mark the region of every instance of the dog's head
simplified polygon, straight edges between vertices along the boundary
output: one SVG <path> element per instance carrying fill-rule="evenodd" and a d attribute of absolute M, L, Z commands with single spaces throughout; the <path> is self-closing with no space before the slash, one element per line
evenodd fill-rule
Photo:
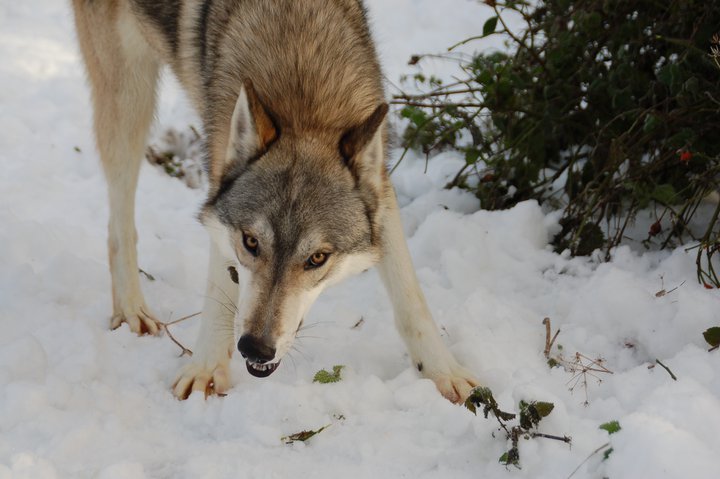
<path fill-rule="evenodd" d="M 368 268 L 380 257 L 379 228 L 380 200 L 386 179 L 384 160 L 383 125 L 388 106 L 383 103 L 360 124 L 351 126 L 345 131 L 298 134 L 281 132 L 256 95 L 250 82 L 245 82 L 237 101 L 232 117 L 223 178 L 203 208 L 201 219 L 228 262 L 229 273 L 240 286 L 235 328 L 239 351 L 247 361 L 248 371 L 259 377 L 268 376 L 291 347 L 305 314 L 324 288 L 350 275 Z"/>

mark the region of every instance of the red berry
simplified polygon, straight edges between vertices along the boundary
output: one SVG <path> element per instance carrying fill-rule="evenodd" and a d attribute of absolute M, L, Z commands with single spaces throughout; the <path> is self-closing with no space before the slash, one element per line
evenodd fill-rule
<path fill-rule="evenodd" d="M 661 232 L 662 228 L 660 222 L 661 221 L 657 221 L 651 225 L 649 232 L 649 236 L 655 236 Z"/>
<path fill-rule="evenodd" d="M 491 182 L 495 180 L 495 175 L 492 173 L 487 173 L 481 178 L 480 182 L 483 183 Z"/>
<path fill-rule="evenodd" d="M 684 163 L 687 163 L 691 160 L 693 155 L 692 154 L 690 151 L 683 151 L 680 155 L 680 161 Z"/>

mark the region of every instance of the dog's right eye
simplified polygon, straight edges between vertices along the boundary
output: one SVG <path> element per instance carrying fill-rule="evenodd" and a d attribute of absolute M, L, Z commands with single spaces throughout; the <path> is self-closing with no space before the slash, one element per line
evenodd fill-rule
<path fill-rule="evenodd" d="M 258 240 L 254 237 L 243 233 L 243 243 L 246 249 L 254 256 L 258 256 L 258 248 L 259 244 Z"/>

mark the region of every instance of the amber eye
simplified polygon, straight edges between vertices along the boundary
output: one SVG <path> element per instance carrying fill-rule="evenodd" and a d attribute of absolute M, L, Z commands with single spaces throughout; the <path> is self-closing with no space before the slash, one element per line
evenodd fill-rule
<path fill-rule="evenodd" d="M 258 240 L 254 237 L 243 233 L 243 243 L 246 249 L 254 256 L 258 256 L 258 244 L 259 246 Z"/>
<path fill-rule="evenodd" d="M 311 256 L 308 259 L 306 263 L 306 269 L 315 268 L 322 266 L 327 260 L 328 254 L 320 252 L 316 252 Z"/>

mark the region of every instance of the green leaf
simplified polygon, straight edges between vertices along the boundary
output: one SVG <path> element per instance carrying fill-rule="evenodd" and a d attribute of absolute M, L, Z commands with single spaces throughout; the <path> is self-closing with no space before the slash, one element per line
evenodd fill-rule
<path fill-rule="evenodd" d="M 598 427 L 608 432 L 609 434 L 613 434 L 621 430 L 621 426 L 617 420 L 613 420 L 602 424 Z"/>
<path fill-rule="evenodd" d="M 602 18 L 597 12 L 593 12 L 585 16 L 583 24 L 583 30 L 588 34 L 593 34 L 597 32 L 602 26 Z"/>
<path fill-rule="evenodd" d="M 645 117 L 643 128 L 644 133 L 648 133 L 653 131 L 663 123 L 659 116 L 652 114 L 650 114 Z"/>
<path fill-rule="evenodd" d="M 692 95 L 699 95 L 699 81 L 697 77 L 694 76 L 687 79 L 683 85 L 682 89 Z"/>
<path fill-rule="evenodd" d="M 603 247 L 605 241 L 605 237 L 601 228 L 596 223 L 588 223 L 583 228 L 580 234 L 580 238 L 575 251 L 575 254 L 579 256 L 590 255 L 595 250 Z"/>
<path fill-rule="evenodd" d="M 703 332 L 703 336 L 708 344 L 713 347 L 720 347 L 720 327 L 712 327 Z"/>
<path fill-rule="evenodd" d="M 465 402 L 465 407 L 475 414 L 478 406 L 488 404 L 493 405 L 497 405 L 489 388 L 478 386 L 472 390 Z M 489 409 L 484 412 L 486 419 Z"/>
<path fill-rule="evenodd" d="M 493 82 L 493 75 L 491 71 L 487 69 L 484 69 L 477 75 L 476 80 L 479 84 L 487 86 Z"/>
<path fill-rule="evenodd" d="M 508 74 L 499 78 L 496 87 L 496 94 L 502 98 L 506 98 L 511 96 L 514 90 L 514 87 Z"/>
<path fill-rule="evenodd" d="M 472 165 L 476 163 L 480 155 L 480 151 L 476 149 L 472 148 L 466 151 L 465 156 L 465 160 L 467 165 Z"/>
<path fill-rule="evenodd" d="M 629 88 L 622 88 L 624 89 L 616 90 L 612 95 L 611 100 L 611 104 L 614 110 L 623 111 L 630 109 L 633 105 L 632 95 Z"/>
<path fill-rule="evenodd" d="M 441 78 L 436 77 L 433 75 L 431 75 L 428 81 L 429 85 L 433 87 L 439 87 L 441 86 L 443 82 Z"/>
<path fill-rule="evenodd" d="M 286 436 L 284 436 L 280 439 L 286 444 L 290 444 L 294 442 L 299 441 L 303 442 L 307 440 L 321 432 L 330 426 L 329 424 L 316 430 L 305 430 Z"/>
<path fill-rule="evenodd" d="M 537 427 L 541 419 L 550 414 L 554 408 L 554 404 L 547 402 L 537 402 L 533 401 L 529 403 L 521 400 L 519 404 L 520 414 L 520 426 L 527 430 Z"/>
<path fill-rule="evenodd" d="M 406 106 L 401 111 L 401 116 L 408 119 L 417 126 L 423 125 L 427 120 L 427 116 L 425 112 L 420 108 L 411 106 Z"/>
<path fill-rule="evenodd" d="M 313 378 L 313 382 L 318 382 L 323 384 L 339 382 L 341 379 L 341 371 L 344 367 L 344 365 L 334 365 L 333 368 L 333 372 L 331 373 L 323 369 L 317 372 Z"/>
<path fill-rule="evenodd" d="M 497 25 L 498 20 L 498 16 L 493 16 L 486 21 L 483 26 L 483 37 L 485 37 L 494 33 Z"/>
<path fill-rule="evenodd" d="M 472 390 L 465 402 L 465 407 L 475 414 L 477 409 L 481 405 L 483 405 L 483 413 L 485 418 L 487 418 L 490 411 L 492 411 L 494 415 L 500 419 L 507 421 L 514 419 L 517 415 L 502 411 L 498 408 L 498 404 L 494 398 L 490 389 L 486 387 L 478 386 Z"/>
<path fill-rule="evenodd" d="M 517 414 L 505 412 L 496 408 L 492 411 L 496 416 L 497 417 L 505 421 L 509 421 L 515 418 Z"/>
<path fill-rule="evenodd" d="M 675 63 L 670 64 L 666 65 L 659 70 L 657 74 L 657 77 L 659 81 L 667 86 L 672 92 L 678 86 L 681 80 L 681 71 L 679 65 Z"/>
<path fill-rule="evenodd" d="M 505 465 L 513 465 L 519 468 L 519 451 L 516 447 L 512 447 L 511 449 L 501 455 L 499 462 Z"/>
<path fill-rule="evenodd" d="M 522 428 L 527 430 L 532 429 L 533 425 L 533 420 L 528 410 L 528 403 L 521 400 L 519 404 L 520 412 L 520 425 Z"/>
<path fill-rule="evenodd" d="M 541 418 L 543 418 L 547 416 L 551 413 L 554 408 L 554 404 L 549 402 L 539 402 L 534 403 L 535 408 Z"/>
<path fill-rule="evenodd" d="M 613 451 L 614 449 L 612 448 L 610 448 L 606 450 L 603 455 L 603 460 L 607 460 L 610 455 Z"/>
<path fill-rule="evenodd" d="M 651 194 L 651 198 L 661 203 L 666 204 L 673 204 L 676 200 L 677 195 L 672 185 L 668 184 L 662 184 L 656 186 Z"/>

